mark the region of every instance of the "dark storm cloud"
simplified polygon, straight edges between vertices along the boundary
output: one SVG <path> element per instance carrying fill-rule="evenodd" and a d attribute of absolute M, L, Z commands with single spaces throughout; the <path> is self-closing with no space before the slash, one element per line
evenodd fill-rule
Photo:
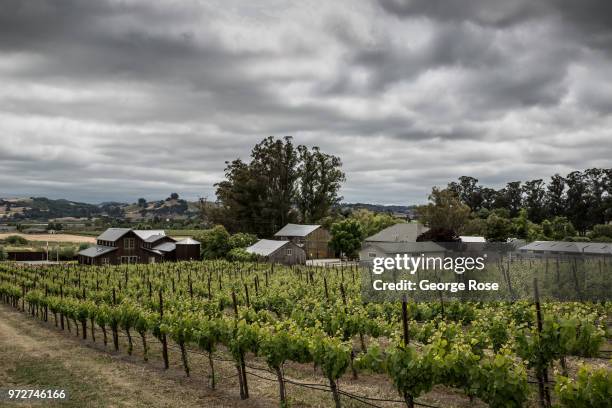
<path fill-rule="evenodd" d="M 561 18 L 564 24 L 571 25 L 582 33 L 590 45 L 608 48 L 612 45 L 612 3 L 606 0 L 585 0 L 581 1 L 569 0 L 507 0 L 501 1 L 479 0 L 458 0 L 454 1 L 436 0 L 378 0 L 383 9 L 393 15 L 404 18 L 421 16 L 440 21 L 467 21 L 484 26 L 502 29 L 511 26 L 545 18 Z"/>
<path fill-rule="evenodd" d="M 477 0 L 459 0 L 450 2 L 442 0 L 379 0 L 382 7 L 388 12 L 401 17 L 424 16 L 437 20 L 450 21 L 473 21 L 483 25 L 498 27 L 504 27 L 542 15 L 545 9 L 542 3 L 528 0 L 507 0 L 503 1 Z"/>
<path fill-rule="evenodd" d="M 132 200 L 138 197 L 157 198 L 175 190 L 187 197 L 214 196 L 213 184 L 223 177 L 224 162 L 237 157 L 248 158 L 250 147 L 267 135 L 294 135 L 296 143 L 315 145 L 342 157 L 347 178 L 343 193 L 347 201 L 400 203 L 424 202 L 432 185 L 441 185 L 461 175 L 473 175 L 498 187 L 508 181 L 538 178 L 592 166 L 605 166 L 612 149 L 612 88 L 608 85 L 612 62 L 612 4 L 602 1 L 557 1 L 499 0 L 459 1 L 391 0 L 279 2 L 275 0 L 253 3 L 234 1 L 52 0 L 5 0 L 0 13 L 0 194 L 65 196 L 86 201 Z"/>

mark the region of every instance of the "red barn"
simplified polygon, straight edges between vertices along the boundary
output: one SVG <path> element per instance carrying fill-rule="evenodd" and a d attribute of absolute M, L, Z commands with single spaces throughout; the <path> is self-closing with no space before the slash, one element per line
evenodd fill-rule
<path fill-rule="evenodd" d="M 190 240 L 188 245 L 178 247 L 181 249 L 177 251 L 177 244 L 176 240 L 166 235 L 165 230 L 134 230 L 130 228 L 109 228 L 97 237 L 96 245 L 78 252 L 78 261 L 82 264 L 99 265 L 133 263 L 153 263 L 160 262 L 199 259 L 200 243 L 194 240 Z M 193 254 L 197 245 L 197 257 Z"/>

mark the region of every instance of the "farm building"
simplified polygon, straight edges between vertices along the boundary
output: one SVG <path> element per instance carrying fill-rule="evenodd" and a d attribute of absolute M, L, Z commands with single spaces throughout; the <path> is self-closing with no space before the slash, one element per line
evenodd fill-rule
<path fill-rule="evenodd" d="M 459 236 L 461 242 L 466 243 L 485 243 L 487 242 L 485 238 L 481 236 Z"/>
<path fill-rule="evenodd" d="M 334 253 L 329 244 L 331 237 L 329 231 L 319 225 L 293 224 L 287 224 L 273 236 L 278 240 L 288 240 L 300 247 L 305 251 L 307 259 L 315 259 L 334 258 Z"/>
<path fill-rule="evenodd" d="M 416 242 L 417 237 L 423 233 L 429 230 L 427 227 L 422 224 L 414 222 L 409 223 L 399 223 L 386 228 L 371 236 L 365 239 L 365 243 L 374 242 Z"/>
<path fill-rule="evenodd" d="M 272 240 L 262 239 L 254 244 L 246 248 L 246 251 L 259 257 L 263 260 L 273 263 L 279 263 L 289 265 L 300 264 L 304 264 L 306 260 L 306 253 L 303 249 L 291 241 L 287 240 Z"/>
<path fill-rule="evenodd" d="M 482 236 L 459 236 L 461 244 L 458 248 L 452 244 L 448 244 L 441 243 L 448 249 L 458 249 L 463 252 L 467 252 L 482 251 L 485 247 L 488 241 Z"/>
<path fill-rule="evenodd" d="M 394 257 L 399 254 L 402 255 L 407 254 L 410 256 L 419 256 L 422 254 L 433 257 L 439 256 L 443 257 L 445 253 L 446 249 L 434 242 L 428 242 L 365 242 L 362 248 L 359 252 L 359 258 L 361 263 L 366 265 L 372 262 L 373 259 L 379 257 Z"/>
<path fill-rule="evenodd" d="M 43 261 L 47 259 L 47 254 L 43 251 L 7 251 L 7 259 L 11 261 L 23 262 L 36 261 Z"/>
<path fill-rule="evenodd" d="M 47 229 L 43 228 L 35 227 L 31 227 L 23 230 L 24 233 L 29 234 L 44 234 L 48 232 Z"/>
<path fill-rule="evenodd" d="M 192 239 L 186 239 L 178 242 L 165 234 L 164 230 L 134 230 L 130 228 L 109 228 L 96 239 L 96 245 L 81 251 L 77 254 L 79 263 L 94 265 L 136 263 L 152 263 L 168 261 L 176 261 L 200 259 L 200 243 Z"/>
<path fill-rule="evenodd" d="M 578 242 L 552 241 L 535 241 L 519 248 L 519 252 L 523 253 L 541 255 L 562 255 L 573 256 L 577 255 L 600 256 L 612 256 L 612 243 Z"/>
<path fill-rule="evenodd" d="M 198 260 L 201 258 L 200 251 L 201 243 L 191 238 L 187 238 L 180 241 L 176 242 L 176 253 L 175 255 L 177 260 Z"/>

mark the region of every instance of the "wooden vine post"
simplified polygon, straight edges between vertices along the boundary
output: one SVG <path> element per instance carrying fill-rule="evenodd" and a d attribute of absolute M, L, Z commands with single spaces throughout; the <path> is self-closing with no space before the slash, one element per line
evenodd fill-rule
<path fill-rule="evenodd" d="M 329 295 L 327 281 L 325 276 L 324 275 L 323 279 L 325 295 L 326 300 L 329 301 Z"/>
<path fill-rule="evenodd" d="M 406 295 L 402 295 L 402 319 L 403 335 L 403 339 L 404 345 L 408 345 L 410 340 L 409 338 L 408 319 L 407 302 Z"/>
<path fill-rule="evenodd" d="M 244 284 L 245 294 L 246 305 L 248 309 L 250 306 L 250 302 L 248 286 L 245 282 Z"/>
<path fill-rule="evenodd" d="M 22 311 L 25 311 L 25 301 L 26 293 L 25 284 L 23 284 L 21 285 L 22 293 L 22 298 L 21 296 L 22 303 L 21 307 Z"/>
<path fill-rule="evenodd" d="M 47 322 L 48 320 L 48 306 L 47 302 L 45 302 L 44 309 L 44 321 Z M 46 283 L 45 285 L 45 299 L 49 298 L 48 297 L 48 287 Z"/>
<path fill-rule="evenodd" d="M 343 303 L 345 307 L 347 306 L 347 302 L 345 290 L 342 282 L 341 282 L 339 287 L 340 289 L 341 295 L 343 302 Z"/>
<path fill-rule="evenodd" d="M 86 316 L 85 318 L 81 318 L 82 332 L 82 337 L 84 340 L 87 339 L 87 323 Z M 82 289 L 82 300 L 85 301 L 86 299 L 86 292 L 84 286 Z"/>
<path fill-rule="evenodd" d="M 115 350 L 116 351 L 120 350 L 119 349 L 118 329 L 116 321 L 115 323 L 114 321 L 111 327 L 113 336 L 113 342 Z M 115 306 L 117 301 L 116 298 L 116 290 L 113 286 L 112 291 L 112 303 L 113 307 Z"/>
<path fill-rule="evenodd" d="M 541 407 L 550 407 L 551 405 L 550 393 L 548 387 L 548 371 L 546 367 L 538 366 L 537 371 L 538 386 L 540 403 Z M 538 281 L 535 277 L 533 282 L 534 288 L 534 296 L 536 312 L 537 330 L 538 338 L 541 339 L 542 327 L 542 317 L 539 293 Z M 543 360 L 541 354 L 541 349 L 540 352 L 540 360 Z"/>
<path fill-rule="evenodd" d="M 211 297 L 211 275 L 209 272 L 207 280 L 207 290 L 208 298 L 210 301 Z"/>
<path fill-rule="evenodd" d="M 240 352 L 239 360 L 236 365 L 238 375 L 241 399 L 249 399 L 248 389 L 248 385 L 246 375 L 246 368 L 244 359 L 244 355 Z M 232 289 L 231 295 L 233 304 L 234 314 L 236 322 L 238 321 L 238 308 L 236 296 L 235 291 Z"/>
<path fill-rule="evenodd" d="M 167 369 L 169 368 L 168 354 L 167 341 L 165 333 L 160 334 L 162 346 L 162 355 L 164 363 L 164 368 Z M 163 320 L 163 299 L 162 290 L 160 287 L 159 292 L 160 315 L 160 321 Z"/>
<path fill-rule="evenodd" d="M 409 336 L 408 323 L 408 317 L 407 302 L 406 295 L 402 295 L 402 317 L 403 339 L 403 343 L 406 348 L 409 344 L 410 340 Z M 413 396 L 407 393 L 404 394 L 404 399 L 408 408 L 414 408 L 415 405 Z"/>
<path fill-rule="evenodd" d="M 60 309 L 60 324 L 61 330 L 64 330 L 64 316 L 62 311 Z M 60 298 L 63 299 L 63 285 L 60 285 Z"/>

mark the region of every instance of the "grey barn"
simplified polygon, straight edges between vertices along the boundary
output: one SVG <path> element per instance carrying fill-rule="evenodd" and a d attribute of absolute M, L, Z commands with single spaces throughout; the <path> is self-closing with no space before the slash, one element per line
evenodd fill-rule
<path fill-rule="evenodd" d="M 410 223 L 399 223 L 386 228 L 371 236 L 365 239 L 365 243 L 372 242 L 416 242 L 417 237 L 430 229 L 422 224 L 414 222 Z"/>
<path fill-rule="evenodd" d="M 288 240 L 272 240 L 262 239 L 254 244 L 246 248 L 247 252 L 258 256 L 259 259 L 269 262 L 289 265 L 300 264 L 304 264 L 306 260 L 306 253 L 303 248 Z"/>
<path fill-rule="evenodd" d="M 549 254 L 572 255 L 605 256 L 612 256 L 612 243 L 580 242 L 552 241 L 535 241 L 519 248 L 519 252 L 523 253 L 545 255 Z"/>
<path fill-rule="evenodd" d="M 359 253 L 360 262 L 365 265 L 370 264 L 374 258 L 381 257 L 394 257 L 398 254 L 402 255 L 405 254 L 416 257 L 422 254 L 426 254 L 433 257 L 443 257 L 445 253 L 446 249 L 434 242 L 426 241 L 428 242 L 365 242 Z"/>

